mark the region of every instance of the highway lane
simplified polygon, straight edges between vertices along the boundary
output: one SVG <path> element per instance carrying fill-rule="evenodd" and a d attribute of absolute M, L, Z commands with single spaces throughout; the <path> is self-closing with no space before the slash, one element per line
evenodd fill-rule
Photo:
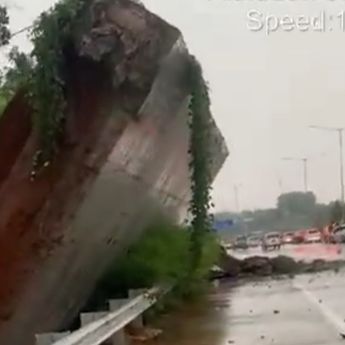
<path fill-rule="evenodd" d="M 268 281 L 255 284 L 248 284 L 233 289 L 228 297 L 231 301 L 231 306 L 228 310 L 228 321 L 230 326 L 228 335 L 229 339 L 225 339 L 219 344 L 224 345 L 229 340 L 239 345 L 259 344 L 266 345 L 270 344 L 285 345 L 331 345 L 344 344 L 345 340 L 339 334 L 344 332 L 345 302 L 342 296 L 345 288 L 345 277 L 344 272 L 338 273 L 331 272 L 312 276 L 310 275 L 300 276 L 296 278 L 278 281 Z"/>
<path fill-rule="evenodd" d="M 165 319 L 161 326 L 164 331 L 162 338 L 154 343 L 158 345 L 225 345 L 231 344 L 244 345 L 336 345 L 345 344 L 345 340 L 339 334 L 345 331 L 345 270 L 337 272 L 331 271 L 317 274 L 301 275 L 291 279 L 283 279 L 277 280 L 269 279 L 232 284 L 228 283 L 222 284 L 210 294 L 207 302 L 203 302 L 201 307 L 191 310 L 190 305 Z"/>
<path fill-rule="evenodd" d="M 164 331 L 163 336 L 154 344 L 159 345 L 226 345 L 230 344 L 245 345 L 336 345 L 345 344 L 345 339 L 341 338 L 340 333 L 345 333 L 345 268 L 337 272 L 333 271 L 302 275 L 298 275 L 293 278 L 276 279 L 268 278 L 257 281 L 227 282 L 221 284 L 210 293 L 207 300 L 196 306 L 187 305 L 172 315 L 162 318 L 160 325 Z M 290 256 L 297 260 L 312 261 L 320 258 L 326 260 L 338 260 L 345 259 L 345 248 L 333 245 L 313 244 L 293 246 L 284 246 L 280 251 L 268 252 L 263 253 L 260 248 L 236 251 L 230 253 L 240 259 L 255 255 L 266 255 L 272 257 L 279 255 L 285 255 Z"/>

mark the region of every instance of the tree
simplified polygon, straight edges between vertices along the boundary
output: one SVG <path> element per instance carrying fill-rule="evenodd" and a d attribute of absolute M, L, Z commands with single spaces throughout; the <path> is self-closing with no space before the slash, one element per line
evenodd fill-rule
<path fill-rule="evenodd" d="M 336 222 L 340 223 L 342 220 L 343 212 L 343 208 L 342 204 L 338 201 L 334 201 L 336 202 L 330 204 L 330 221 L 332 222 Z"/>
<path fill-rule="evenodd" d="M 32 68 L 32 60 L 27 57 L 24 53 L 20 53 L 17 47 L 14 47 L 9 54 L 9 60 L 12 65 L 13 66 L 2 71 L 1 70 L 0 81 L 0 118 L 9 100 L 28 75 L 28 71 L 31 66 Z M 10 32 L 9 25 L 10 20 L 8 14 L 7 7 L 3 5 L 0 5 L 0 47 L 8 45 L 12 37 L 11 30 Z"/>
<path fill-rule="evenodd" d="M 9 25 L 9 18 L 7 10 L 8 9 L 4 6 L 0 6 L 0 46 L 3 46 L 8 44 L 11 38 L 11 33 L 8 27 Z"/>
<path fill-rule="evenodd" d="M 34 65 L 33 61 L 29 56 L 24 53 L 19 51 L 18 47 L 13 47 L 8 56 L 11 66 L 4 69 L 1 74 L 0 99 L 0 117 L 2 113 L 8 102 L 14 95 L 19 88 L 25 86 L 29 79 Z"/>
<path fill-rule="evenodd" d="M 317 204 L 315 209 L 314 212 L 312 226 L 320 229 L 329 224 L 330 218 L 330 206 L 325 204 Z"/>
<path fill-rule="evenodd" d="M 8 94 L 9 97 L 12 97 L 19 88 L 27 83 L 32 71 L 33 65 L 33 60 L 29 56 L 24 53 L 19 51 L 18 47 L 13 47 L 8 56 L 9 60 L 12 65 L 11 67 L 5 69 L 4 74 L 3 91 Z"/>
<path fill-rule="evenodd" d="M 281 231 L 294 230 L 316 226 L 321 227 L 327 224 L 329 220 L 329 206 L 327 205 L 317 204 L 315 195 L 311 192 L 306 193 L 300 192 L 295 192 L 280 195 L 277 202 L 277 208 L 251 211 L 244 211 L 240 214 L 231 214 L 232 219 L 238 219 L 234 226 L 227 232 L 233 235 L 242 232 L 265 231 Z M 216 215 L 216 219 L 224 219 L 225 216 L 230 214 L 225 213 Z"/>
<path fill-rule="evenodd" d="M 279 196 L 278 201 L 278 209 L 282 215 L 287 216 L 291 214 L 297 214 L 310 215 L 314 212 L 316 205 L 316 198 L 313 192 L 309 192 L 306 193 L 302 192 L 290 192 L 292 193 L 283 194 Z"/>

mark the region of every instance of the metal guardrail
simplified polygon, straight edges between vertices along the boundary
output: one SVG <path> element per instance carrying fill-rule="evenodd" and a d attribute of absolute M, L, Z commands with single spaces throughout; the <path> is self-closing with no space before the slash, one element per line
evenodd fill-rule
<path fill-rule="evenodd" d="M 158 298 L 164 294 L 169 290 L 158 288 L 153 288 L 133 298 L 128 300 L 128 302 L 115 311 L 111 311 L 96 321 L 90 323 L 57 341 L 52 343 L 52 345 L 98 345 L 109 339 L 124 328 L 127 325 L 136 319 L 145 311 L 157 302 Z"/>

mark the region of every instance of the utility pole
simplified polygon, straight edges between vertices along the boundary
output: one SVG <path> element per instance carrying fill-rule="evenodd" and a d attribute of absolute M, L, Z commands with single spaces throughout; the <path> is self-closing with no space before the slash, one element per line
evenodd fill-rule
<path fill-rule="evenodd" d="M 304 191 L 307 192 L 308 192 L 308 158 L 301 158 L 289 157 L 285 157 L 281 159 L 285 161 L 291 161 L 298 162 L 302 163 L 303 167 L 303 183 Z"/>
<path fill-rule="evenodd" d="M 329 131 L 337 133 L 338 137 L 339 145 L 339 156 L 340 176 L 340 198 L 342 205 L 343 213 L 343 217 L 342 217 L 344 220 L 344 203 L 345 199 L 344 190 L 344 168 L 343 147 L 343 136 L 344 128 L 337 128 L 318 126 L 310 126 L 310 128 L 315 129 L 326 131 Z"/>

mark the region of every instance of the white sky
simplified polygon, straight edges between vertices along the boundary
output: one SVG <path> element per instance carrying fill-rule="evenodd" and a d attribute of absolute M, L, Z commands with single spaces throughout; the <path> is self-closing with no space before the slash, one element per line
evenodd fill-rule
<path fill-rule="evenodd" d="M 309 125 L 345 126 L 345 32 L 341 31 L 340 18 L 335 18 L 345 7 L 345 0 L 162 0 L 144 0 L 145 6 L 179 28 L 182 32 L 192 53 L 198 57 L 202 64 L 212 92 L 212 105 L 214 116 L 227 141 L 231 154 L 215 183 L 214 196 L 217 210 L 235 209 L 235 202 L 233 190 L 235 184 L 240 185 L 240 208 L 250 209 L 274 206 L 277 196 L 282 192 L 303 189 L 302 164 L 281 161 L 281 156 L 310 157 L 309 172 L 309 185 L 320 201 L 326 202 L 339 198 L 339 157 L 336 134 L 307 129 Z M 247 12 L 253 9 L 276 15 L 286 14 L 312 16 L 324 11 L 327 18 L 334 18 L 325 32 L 277 32 L 268 36 L 263 32 L 251 32 L 247 27 Z M 16 30 L 29 25 L 38 14 L 53 4 L 55 0 L 6 0 L 11 6 L 12 29 Z M 30 49 L 26 37 L 21 35 L 14 43 L 25 49 Z"/>

